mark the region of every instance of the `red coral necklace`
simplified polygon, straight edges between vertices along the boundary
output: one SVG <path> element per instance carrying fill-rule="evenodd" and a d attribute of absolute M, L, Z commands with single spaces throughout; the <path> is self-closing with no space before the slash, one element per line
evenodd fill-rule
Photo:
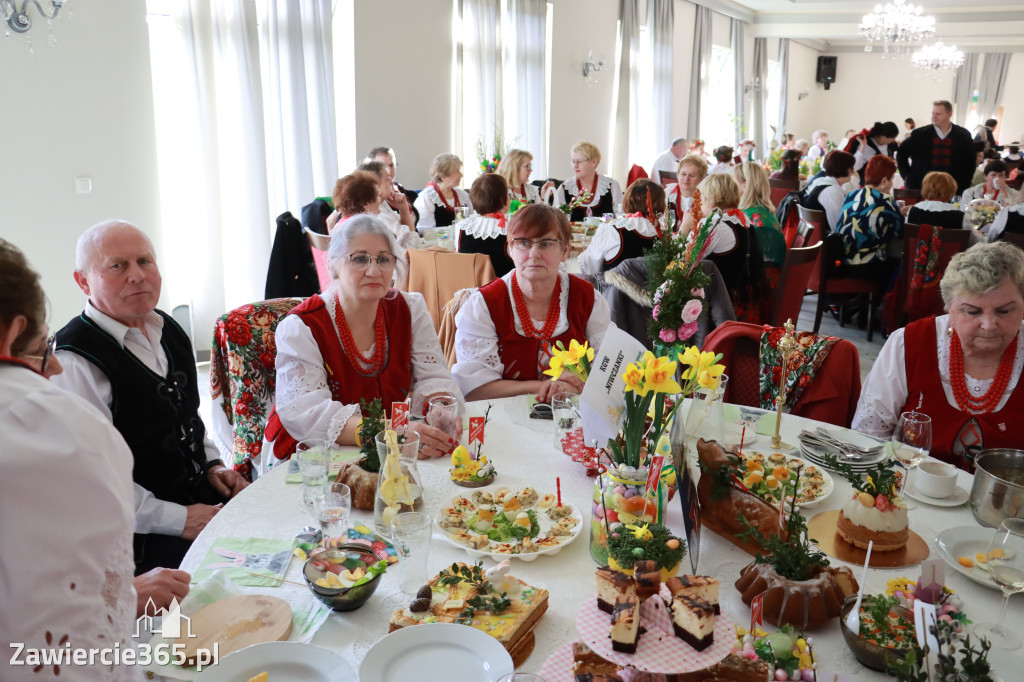
<path fill-rule="evenodd" d="M 439 187 L 435 182 L 431 182 L 430 184 L 434 189 L 443 204 L 446 208 L 454 213 L 456 208 L 460 207 L 460 203 L 457 191 L 452 187 L 452 202 L 454 205 L 450 204 Z"/>
<path fill-rule="evenodd" d="M 558 321 L 560 308 L 559 303 L 561 288 L 561 280 L 560 275 L 557 279 L 552 295 L 543 327 L 538 331 L 534 326 L 524 296 L 517 280 L 517 276 L 513 272 L 512 283 L 512 291 L 516 309 L 526 337 L 550 341 Z"/>
<path fill-rule="evenodd" d="M 376 376 L 384 365 L 386 341 L 386 328 L 382 306 L 378 305 L 374 325 L 375 347 L 373 356 L 368 362 L 363 354 L 359 351 L 346 319 L 340 303 L 340 298 L 336 296 L 335 305 L 335 316 L 340 338 L 344 351 L 357 367 L 365 370 L 365 376 Z"/>
<path fill-rule="evenodd" d="M 1016 335 L 1003 354 L 994 379 L 988 391 L 977 398 L 971 395 L 966 384 L 966 377 L 963 366 L 963 351 L 958 334 L 954 328 L 950 343 L 950 378 L 955 399 L 959 408 L 964 412 L 986 414 L 994 410 L 1000 401 L 1008 384 L 1016 356 L 1017 346 L 1017 339 Z"/>

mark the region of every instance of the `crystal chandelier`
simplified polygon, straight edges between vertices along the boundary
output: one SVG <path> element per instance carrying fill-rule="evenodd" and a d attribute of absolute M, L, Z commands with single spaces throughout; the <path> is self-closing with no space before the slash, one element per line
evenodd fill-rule
<path fill-rule="evenodd" d="M 919 5 L 915 6 L 906 4 L 905 0 L 895 0 L 895 2 L 883 5 L 876 5 L 872 13 L 864 16 L 860 25 L 860 33 L 869 42 L 864 51 L 870 52 L 875 43 L 881 43 L 883 53 L 909 51 L 908 43 L 916 43 L 930 38 L 935 32 L 935 17 L 921 15 L 924 9 Z"/>
<path fill-rule="evenodd" d="M 945 46 L 941 41 L 922 47 L 913 53 L 911 59 L 914 66 L 922 69 L 934 71 L 951 70 L 960 67 L 964 62 L 964 53 L 955 46 Z"/>
<path fill-rule="evenodd" d="M 17 0 L 0 0 L 0 9 L 3 19 L 11 30 L 17 33 L 27 33 L 32 25 L 32 19 L 27 10 L 30 5 L 34 5 L 38 13 L 44 18 L 51 20 L 57 17 L 58 13 L 65 3 L 64 0 L 49 0 L 49 14 L 39 0 L 20 0 L 20 8 Z"/>

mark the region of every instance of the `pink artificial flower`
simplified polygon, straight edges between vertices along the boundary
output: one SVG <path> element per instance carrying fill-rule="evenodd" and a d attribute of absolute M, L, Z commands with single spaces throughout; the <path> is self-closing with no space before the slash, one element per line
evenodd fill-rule
<path fill-rule="evenodd" d="M 659 333 L 659 337 L 663 342 L 670 343 L 674 342 L 676 339 L 676 332 L 670 329 L 662 329 Z"/>
<path fill-rule="evenodd" d="M 705 293 L 703 287 L 699 288 L 695 288 L 691 289 L 691 296 L 702 299 L 705 298 Z"/>
<path fill-rule="evenodd" d="M 684 306 L 681 317 L 684 324 L 688 324 L 694 322 L 699 316 L 703 308 L 703 305 L 699 299 L 691 299 Z"/>
<path fill-rule="evenodd" d="M 696 321 L 695 321 L 681 325 L 677 332 L 678 338 L 680 341 L 684 341 L 694 335 L 698 329 L 698 325 Z"/>
<path fill-rule="evenodd" d="M 653 311 L 653 319 L 656 320 L 658 319 L 660 312 L 660 305 L 655 305 Z"/>

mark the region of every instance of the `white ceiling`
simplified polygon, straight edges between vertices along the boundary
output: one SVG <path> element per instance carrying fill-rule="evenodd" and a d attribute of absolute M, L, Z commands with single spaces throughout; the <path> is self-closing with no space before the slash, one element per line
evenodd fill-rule
<path fill-rule="evenodd" d="M 879 0 L 862 0 L 856 3 L 845 0 L 696 0 L 700 3 L 748 21 L 755 36 L 769 36 L 801 39 L 821 49 L 835 52 L 864 50 L 865 42 L 858 36 L 858 26 L 863 15 L 872 11 Z M 919 0 L 926 14 L 936 17 L 936 39 L 970 51 L 1024 51 L 1024 0 L 986 0 L 972 4 L 967 0 Z"/>

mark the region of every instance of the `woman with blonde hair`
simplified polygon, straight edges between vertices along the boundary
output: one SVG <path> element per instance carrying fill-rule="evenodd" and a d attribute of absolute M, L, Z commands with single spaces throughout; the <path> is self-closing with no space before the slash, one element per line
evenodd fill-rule
<path fill-rule="evenodd" d="M 414 205 L 419 214 L 418 231 L 422 234 L 426 229 L 452 225 L 455 221 L 456 209 L 464 207 L 467 214 L 473 209 L 468 194 L 458 186 L 462 179 L 462 161 L 458 156 L 448 153 L 443 153 L 436 156 L 432 161 L 429 172 L 432 179 L 416 198 Z"/>
<path fill-rule="evenodd" d="M 620 211 L 622 202 L 622 189 L 618 182 L 608 176 L 596 173 L 601 160 L 601 153 L 597 146 L 590 142 L 582 141 L 575 144 L 571 151 L 574 177 L 567 180 L 556 190 L 555 205 L 559 206 L 579 202 L 570 212 L 570 221 L 581 222 L 585 218 L 591 216 L 599 216 Z"/>
<path fill-rule="evenodd" d="M 699 223 L 694 223 L 692 214 L 688 212 L 682 228 L 695 232 L 698 226 L 709 221 L 711 228 L 708 247 L 705 258 L 715 263 L 723 276 L 735 310 L 737 320 L 760 324 L 767 321 L 771 305 L 771 286 L 764 270 L 764 258 L 755 232 L 749 228 L 746 214 L 738 208 L 740 197 L 739 187 L 731 174 L 713 174 L 706 177 L 697 188 L 701 194 L 703 215 Z"/>
<path fill-rule="evenodd" d="M 785 240 L 775 214 L 775 208 L 770 197 L 770 186 L 767 172 L 763 166 L 754 162 L 747 162 L 733 167 L 733 174 L 742 194 L 738 206 L 747 217 L 748 223 L 756 233 L 766 264 L 771 264 L 780 268 L 784 262 L 786 247 Z M 770 273 L 777 274 L 777 270 L 773 268 Z"/>
<path fill-rule="evenodd" d="M 677 172 L 677 183 L 666 187 L 667 199 L 675 212 L 678 224 L 682 222 L 685 214 L 691 207 L 693 200 L 693 193 L 700 183 L 708 175 L 708 165 L 703 155 L 694 153 L 690 153 L 679 161 Z"/>
<path fill-rule="evenodd" d="M 522 203 L 537 203 L 554 184 L 548 181 L 539 189 L 530 182 L 533 156 L 530 152 L 519 149 L 511 149 L 503 157 L 495 173 L 505 178 L 508 188 L 508 195 L 510 200 Z"/>

